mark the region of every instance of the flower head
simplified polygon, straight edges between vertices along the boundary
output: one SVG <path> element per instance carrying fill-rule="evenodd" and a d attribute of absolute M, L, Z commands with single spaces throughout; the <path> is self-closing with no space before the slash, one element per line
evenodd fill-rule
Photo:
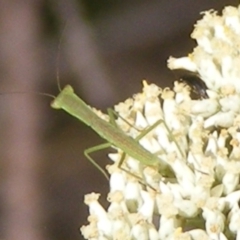
<path fill-rule="evenodd" d="M 168 61 L 169 69 L 184 69 L 196 73 L 205 83 L 207 87 L 208 99 L 191 100 L 189 87 L 181 82 L 176 82 L 173 89 L 166 88 L 162 89 L 156 85 L 143 82 L 143 92 L 114 107 L 119 116 L 116 123 L 125 133 L 138 141 L 141 146 L 159 158 L 159 164 L 155 167 L 143 164 L 142 159 L 134 159 L 126 154 L 122 166 L 117 166 L 124 152 L 116 146 L 117 152 L 109 155 L 113 163 L 108 169 L 110 175 L 109 208 L 105 211 L 98 202 L 98 195 L 92 194 L 85 198 L 90 211 L 89 225 L 81 228 L 82 233 L 86 239 L 194 239 L 240 239 L 240 211 L 239 207 L 240 193 L 239 181 L 240 171 L 240 83 L 240 8 L 226 7 L 220 17 L 212 10 L 204 13 L 203 18 L 198 21 L 192 34 L 198 45 L 187 57 L 177 59 L 172 57 Z"/>

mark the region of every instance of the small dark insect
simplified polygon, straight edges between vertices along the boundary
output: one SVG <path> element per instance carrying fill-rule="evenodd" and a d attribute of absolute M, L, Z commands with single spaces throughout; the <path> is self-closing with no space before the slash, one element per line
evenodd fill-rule
<path fill-rule="evenodd" d="M 205 83 L 199 76 L 196 72 L 192 72 L 185 69 L 176 69 L 172 70 L 176 77 L 180 78 L 180 81 L 184 82 L 191 87 L 191 89 L 194 95 L 193 97 L 196 98 L 204 99 L 209 98 L 209 97 L 206 91 L 207 89 L 207 87 Z"/>

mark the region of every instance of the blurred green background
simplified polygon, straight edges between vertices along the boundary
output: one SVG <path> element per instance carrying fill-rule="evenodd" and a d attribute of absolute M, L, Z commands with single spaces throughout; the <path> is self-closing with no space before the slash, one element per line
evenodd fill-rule
<path fill-rule="evenodd" d="M 78 228 L 87 222 L 88 209 L 83 203 L 84 194 L 96 191 L 105 196 L 108 190 L 108 183 L 104 178 L 83 156 L 83 149 L 105 142 L 91 130 L 62 111 L 57 111 L 50 108 L 51 98 L 37 95 L 32 92 L 58 93 L 56 72 L 59 70 L 61 85 L 71 84 L 79 96 L 89 104 L 103 110 L 140 91 L 142 78 L 164 87 L 172 85 L 175 76 L 166 68 L 166 61 L 170 55 L 177 57 L 186 55 L 196 45 L 189 37 L 194 24 L 200 17 L 199 12 L 210 9 L 222 9 L 225 4 L 237 5 L 239 1 L 207 0 L 147 0 L 87 0 L 83 1 L 65 0 L 15 0 L 5 1 L 1 0 L 0 5 L 0 92 L 5 93 L 20 91 L 28 92 L 24 94 L 3 94 L 0 98 L 0 124 L 1 128 L 0 143 L 0 164 L 1 168 L 0 189 L 0 239 L 13 240 L 64 240 L 83 239 Z M 94 153 L 94 158 L 104 165 L 108 162 L 105 152 Z M 107 204 L 102 196 L 102 204 Z"/>

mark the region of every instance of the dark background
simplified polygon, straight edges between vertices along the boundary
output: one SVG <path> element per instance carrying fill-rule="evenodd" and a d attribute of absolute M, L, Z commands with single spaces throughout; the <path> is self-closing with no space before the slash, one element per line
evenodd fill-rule
<path fill-rule="evenodd" d="M 99 192 L 104 196 L 108 190 L 108 183 L 100 173 L 83 156 L 84 149 L 104 142 L 95 133 L 78 121 L 61 111 L 50 109 L 51 98 L 38 95 L 30 92 L 43 92 L 57 95 L 57 69 L 62 87 L 67 83 L 72 85 L 79 96 L 91 105 L 103 110 L 140 91 L 142 78 L 164 87 L 172 85 L 175 76 L 166 68 L 166 61 L 170 55 L 177 57 L 187 55 L 196 44 L 189 37 L 195 22 L 201 18 L 199 12 L 210 9 L 222 9 L 224 5 L 237 5 L 239 1 L 207 0 L 113 0 L 87 0 L 83 1 L 65 0 L 13 0 L 7 1 L 1 0 L 0 8 L 0 92 L 5 93 L 23 91 L 27 93 L 1 95 L 0 100 L 0 165 L 1 169 L 0 188 L 0 239 L 17 240 L 64 240 L 83 239 L 78 230 L 80 226 L 87 223 L 88 208 L 83 203 L 84 194 L 94 191 Z M 107 162 L 106 151 L 93 154 L 103 165 Z M 103 196 L 101 201 L 105 204 Z"/>

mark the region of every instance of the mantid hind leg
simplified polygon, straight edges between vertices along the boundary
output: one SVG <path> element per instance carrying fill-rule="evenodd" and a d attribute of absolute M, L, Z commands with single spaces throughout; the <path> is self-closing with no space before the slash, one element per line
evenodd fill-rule
<path fill-rule="evenodd" d="M 111 144 L 109 143 L 105 143 L 103 144 L 102 144 L 89 148 L 85 150 L 84 149 L 84 154 L 89 161 L 104 175 L 108 180 L 109 178 L 109 177 L 106 171 L 89 155 L 94 152 L 95 152 L 111 147 Z"/>
<path fill-rule="evenodd" d="M 84 151 L 84 154 L 91 163 L 108 179 L 109 179 L 108 175 L 104 169 L 91 157 L 90 156 L 91 153 L 105 149 L 110 147 L 113 145 L 110 143 L 105 143 L 100 145 L 89 148 Z M 137 141 L 141 140 L 144 137 L 159 125 L 163 123 L 169 135 L 169 139 L 175 142 L 176 145 L 182 155 L 184 155 L 182 151 L 174 137 L 171 132 L 166 123 L 163 119 L 161 119 L 157 121 L 152 125 L 143 130 L 142 131 L 135 139 Z M 114 110 L 110 109 L 108 109 L 108 114 L 110 118 L 110 123 L 114 126 L 119 128 L 115 120 L 114 115 L 118 116 L 130 126 L 140 131 L 139 129 L 138 129 L 130 123 L 125 119 L 120 116 Z M 142 181 L 143 177 L 144 176 L 137 176 L 126 169 L 123 168 L 122 165 L 125 159 L 126 155 L 126 153 L 122 153 L 122 154 L 117 166 L 122 170 Z M 149 184 L 143 183 L 147 186 Z"/>
<path fill-rule="evenodd" d="M 135 139 L 137 141 L 141 140 L 144 137 L 158 126 L 158 125 L 163 124 L 168 133 L 169 140 L 174 142 L 175 143 L 178 150 L 182 156 L 183 157 L 185 156 L 184 152 L 181 148 L 178 143 L 175 139 L 175 138 L 173 134 L 166 123 L 163 119 L 159 119 L 159 120 L 154 123 L 154 124 L 149 127 L 148 127 L 141 132 Z M 122 165 L 125 159 L 126 155 L 126 153 L 123 153 L 118 163 L 118 167 L 122 170 L 135 177 L 141 181 L 144 184 L 148 186 L 149 186 L 144 179 L 144 176 L 137 176 L 134 174 L 123 168 Z M 152 186 L 149 187 L 153 188 Z"/>

